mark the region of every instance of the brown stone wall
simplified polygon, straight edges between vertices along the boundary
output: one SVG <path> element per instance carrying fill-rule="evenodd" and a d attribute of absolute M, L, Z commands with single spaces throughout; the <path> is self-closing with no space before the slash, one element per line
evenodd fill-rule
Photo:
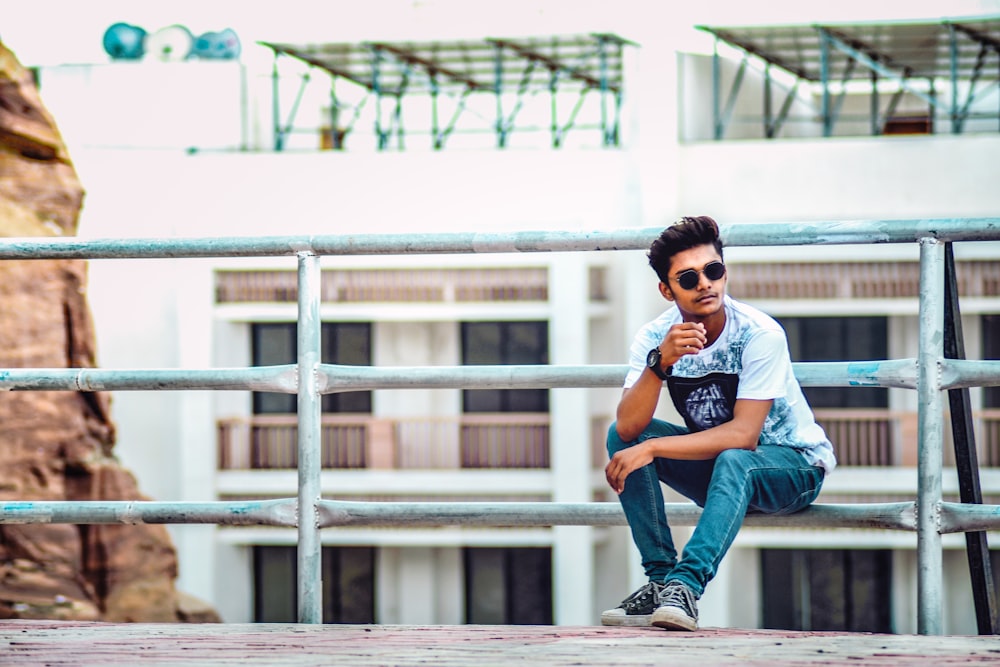
<path fill-rule="evenodd" d="M 49 618 L 149 622 L 186 620 L 174 583 L 177 573 L 176 554 L 164 525 L 22 525 L 0 524 L 0 618 Z M 0 501 L 51 500 L 145 500 L 133 475 L 114 458 L 115 430 L 107 394 L 94 392 L 0 391 Z M 42 103 L 30 72 L 0 43 L 0 237 L 74 236 L 85 193 L 56 127 Z M 88 368 L 96 365 L 94 328 L 86 298 L 86 262 L 75 260 L 0 260 L 0 368 Z M 213 620 L 211 613 L 200 616 L 198 620 Z"/>

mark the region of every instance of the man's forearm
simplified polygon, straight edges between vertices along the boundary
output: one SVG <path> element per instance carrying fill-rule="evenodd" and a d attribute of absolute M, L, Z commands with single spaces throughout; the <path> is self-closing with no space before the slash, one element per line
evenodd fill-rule
<path fill-rule="evenodd" d="M 651 448 L 654 458 L 665 458 L 677 460 L 705 460 L 714 458 L 727 449 L 754 449 L 757 441 L 749 441 L 734 429 L 726 429 L 730 422 L 704 431 L 676 436 L 671 436 L 652 439 L 645 441 Z"/>
<path fill-rule="evenodd" d="M 652 450 L 655 457 L 690 460 L 700 460 L 713 458 L 726 449 L 755 449 L 765 420 L 773 401 L 744 400 L 736 401 L 733 419 L 724 423 L 702 431 L 681 435 L 652 439 Z"/>
<path fill-rule="evenodd" d="M 662 381 L 648 370 L 643 372 L 635 384 L 624 391 L 618 406 L 616 416 L 616 429 L 622 440 L 627 442 L 636 439 L 651 421 L 655 412 L 662 389 Z"/>

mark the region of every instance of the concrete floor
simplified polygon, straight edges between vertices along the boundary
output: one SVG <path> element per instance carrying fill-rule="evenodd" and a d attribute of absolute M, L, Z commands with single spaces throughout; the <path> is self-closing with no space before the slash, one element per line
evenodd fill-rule
<path fill-rule="evenodd" d="M 47 621 L 0 620 L 0 666 L 130 665 L 269 666 L 353 665 L 366 666 L 500 666 L 659 665 L 707 667 L 711 665 L 886 665 L 917 665 L 1000 664 L 1000 638 L 971 636 L 919 636 L 765 630 L 703 629 L 693 633 L 669 632 L 653 628 L 562 627 L 550 626 L 423 626 L 252 624 L 119 624 Z"/>

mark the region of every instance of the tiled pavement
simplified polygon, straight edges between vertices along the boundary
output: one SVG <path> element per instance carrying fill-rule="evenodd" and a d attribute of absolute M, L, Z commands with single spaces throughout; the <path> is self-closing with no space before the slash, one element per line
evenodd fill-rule
<path fill-rule="evenodd" d="M 315 665 L 485 667 L 517 665 L 569 667 L 583 665 L 622 666 L 669 665 L 674 666 L 751 665 L 784 666 L 839 665 L 866 666 L 1000 664 L 1000 637 L 883 635 L 851 633 L 764 630 L 704 629 L 694 633 L 668 632 L 653 628 L 564 627 L 547 626 L 396 626 L 261 624 L 120 624 L 48 621 L 0 620 L 0 663 L 3 667 L 91 665 L 306 666 Z"/>

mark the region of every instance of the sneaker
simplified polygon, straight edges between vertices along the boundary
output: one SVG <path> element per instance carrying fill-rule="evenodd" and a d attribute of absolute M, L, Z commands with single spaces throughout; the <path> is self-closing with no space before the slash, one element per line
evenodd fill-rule
<path fill-rule="evenodd" d="M 686 585 L 677 580 L 672 580 L 665 584 L 658 597 L 658 606 L 652 614 L 651 625 L 670 630 L 682 630 L 693 631 L 698 628 L 698 615 L 695 595 Z"/>
<path fill-rule="evenodd" d="M 602 625 L 615 626 L 650 626 L 652 614 L 658 603 L 659 598 L 664 585 L 657 582 L 650 581 L 627 598 L 616 608 L 604 611 L 601 615 Z"/>

